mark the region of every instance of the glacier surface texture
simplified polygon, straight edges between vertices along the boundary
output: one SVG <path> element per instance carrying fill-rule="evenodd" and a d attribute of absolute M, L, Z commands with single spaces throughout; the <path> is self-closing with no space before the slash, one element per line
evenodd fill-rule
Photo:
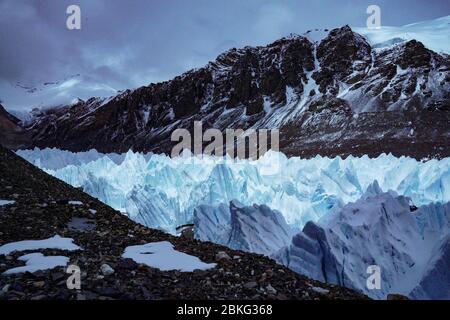
<path fill-rule="evenodd" d="M 19 155 L 51 174 L 85 191 L 128 215 L 137 222 L 175 233 L 176 227 L 188 223 L 193 223 L 196 238 L 222 244 L 232 248 L 271 256 L 295 271 L 315 279 L 356 289 L 374 298 L 385 298 L 388 293 L 402 293 L 412 298 L 429 299 L 449 299 L 450 267 L 450 159 L 419 161 L 406 157 L 383 155 L 373 159 L 367 157 L 327 158 L 318 156 L 311 159 L 287 158 L 281 153 L 269 152 L 257 161 L 203 158 L 188 156 L 172 159 L 164 155 L 132 153 L 120 154 L 101 154 L 95 151 L 75 153 L 53 149 L 18 150 Z M 377 265 L 381 271 L 381 289 L 369 290 L 367 286 L 367 267 Z"/>
<path fill-rule="evenodd" d="M 125 154 L 102 154 L 95 151 L 76 153 L 54 149 L 18 150 L 19 155 L 54 176 L 76 187 L 81 187 L 88 193 L 129 216 L 136 221 L 150 227 L 159 228 L 174 233 L 177 226 L 193 222 L 194 209 L 201 205 L 217 206 L 221 204 L 228 205 L 233 199 L 246 206 L 264 205 L 281 213 L 289 226 L 298 231 L 309 221 L 317 222 L 327 218 L 328 213 L 340 211 L 346 203 L 357 201 L 376 179 L 382 190 L 391 190 L 401 195 L 410 197 L 414 205 L 419 206 L 436 202 L 444 203 L 450 201 L 450 158 L 422 162 L 406 157 L 397 158 L 391 155 L 381 155 L 376 159 L 348 157 L 344 160 L 338 157 L 332 159 L 318 156 L 311 159 L 287 158 L 281 153 L 269 152 L 257 161 L 244 160 L 235 162 L 228 159 L 184 157 L 172 159 L 164 155 L 134 153 L 130 151 Z"/>

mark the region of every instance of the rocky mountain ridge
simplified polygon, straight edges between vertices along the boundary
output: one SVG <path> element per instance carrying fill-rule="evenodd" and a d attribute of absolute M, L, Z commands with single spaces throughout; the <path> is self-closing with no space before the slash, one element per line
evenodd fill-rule
<path fill-rule="evenodd" d="M 446 157 L 450 151 L 448 143 L 450 112 L 450 61 L 448 55 L 435 53 L 417 41 L 413 40 L 377 50 L 373 49 L 363 37 L 346 26 L 331 31 L 320 41 L 311 41 L 306 37 L 294 34 L 263 47 L 248 47 L 229 50 L 202 68 L 189 71 L 169 81 L 129 90 L 108 99 L 92 98 L 69 106 L 42 111 L 24 129 L 32 135 L 29 147 L 54 147 L 75 151 L 94 149 L 104 152 L 148 151 L 169 153 L 173 144 L 169 136 L 175 128 L 192 129 L 193 121 L 203 121 L 203 128 L 256 128 L 281 129 L 281 150 L 287 154 L 300 156 L 366 154 L 374 156 L 384 152 L 417 157 Z"/>

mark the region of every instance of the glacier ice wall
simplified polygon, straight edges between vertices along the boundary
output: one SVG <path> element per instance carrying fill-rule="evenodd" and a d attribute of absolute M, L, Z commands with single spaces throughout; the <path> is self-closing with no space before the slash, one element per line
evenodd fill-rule
<path fill-rule="evenodd" d="M 159 228 L 174 233 L 176 226 L 192 222 L 194 208 L 203 204 L 217 206 L 235 199 L 244 205 L 263 204 L 282 213 L 287 223 L 294 228 L 301 228 L 309 221 L 318 221 L 326 218 L 329 213 L 339 211 L 345 204 L 358 200 L 373 181 L 377 180 L 383 190 L 391 190 L 411 198 L 415 205 L 450 201 L 450 158 L 422 162 L 406 157 L 397 157 L 383 154 L 373 160 L 367 157 L 329 158 L 317 156 L 311 159 L 287 158 L 281 153 L 269 152 L 257 161 L 233 161 L 228 159 L 207 157 L 200 159 L 193 157 L 181 157 L 172 159 L 165 155 L 135 153 L 131 151 L 125 154 L 102 154 L 95 151 L 76 153 L 54 149 L 19 150 L 17 154 L 54 176 L 76 187 L 83 187 L 85 191 L 116 209 L 127 213 L 131 218 L 148 226 Z"/>
<path fill-rule="evenodd" d="M 201 205 L 194 209 L 194 227 L 195 238 L 204 241 L 209 241 L 221 244 L 229 247 L 233 249 L 263 254 L 269 256 L 275 253 L 282 248 L 289 245 L 294 234 L 293 230 L 286 222 L 282 214 L 278 211 L 272 210 L 265 205 L 260 205 L 244 206 L 236 200 L 232 200 L 228 206 L 221 204 L 217 206 Z"/>
<path fill-rule="evenodd" d="M 361 291 L 374 298 L 385 298 L 388 293 L 398 293 L 421 299 L 450 299 L 450 262 L 449 258 L 450 248 L 450 203 L 425 205 L 415 208 L 410 206 L 410 199 L 391 192 L 384 193 L 375 182 L 357 202 L 347 204 L 339 213 L 333 214 L 327 222 L 321 225 L 309 221 L 302 231 L 293 237 L 291 244 L 274 255 L 275 259 L 297 272 L 318 280 L 353 288 Z M 379 288 L 369 289 L 366 284 L 369 276 L 366 269 L 372 265 L 377 265 L 380 269 L 381 280 Z"/>

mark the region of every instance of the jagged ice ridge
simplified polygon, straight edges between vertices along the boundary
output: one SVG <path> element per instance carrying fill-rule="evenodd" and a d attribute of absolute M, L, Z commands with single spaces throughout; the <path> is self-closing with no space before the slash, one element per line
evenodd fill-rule
<path fill-rule="evenodd" d="M 18 150 L 19 155 L 54 176 L 76 187 L 82 187 L 87 192 L 116 209 L 128 214 L 134 220 L 150 227 L 160 228 L 173 233 L 177 226 L 192 222 L 194 209 L 200 205 L 215 205 L 226 204 L 235 199 L 243 205 L 263 204 L 281 213 L 288 224 L 295 229 L 302 228 L 307 222 L 324 220 L 330 213 L 340 211 L 345 204 L 358 200 L 376 179 L 383 190 L 390 190 L 411 198 L 413 203 L 418 206 L 436 202 L 450 202 L 450 158 L 422 162 L 408 157 L 397 157 L 383 154 L 373 160 L 366 156 L 359 158 L 350 156 L 346 159 L 317 156 L 311 159 L 289 158 L 280 153 L 270 151 L 256 161 L 243 160 L 235 161 L 229 159 L 209 157 L 199 158 L 187 156 L 172 159 L 163 154 L 143 154 L 130 151 L 125 154 L 101 154 L 94 150 L 76 153 L 54 149 Z"/>

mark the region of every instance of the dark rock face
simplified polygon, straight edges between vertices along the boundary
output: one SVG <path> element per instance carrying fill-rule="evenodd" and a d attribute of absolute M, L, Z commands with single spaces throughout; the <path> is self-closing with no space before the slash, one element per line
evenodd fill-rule
<path fill-rule="evenodd" d="M 367 297 L 348 289 L 322 283 L 299 275 L 263 256 L 234 250 L 208 242 L 202 242 L 184 237 L 175 237 L 153 229 L 149 229 L 136 223 L 97 200 L 57 179 L 50 176 L 4 148 L 0 147 L 0 199 L 13 199 L 15 203 L 0 207 L 0 245 L 16 241 L 45 239 L 57 235 L 74 239 L 74 243 L 84 249 L 79 251 L 41 250 L 44 255 L 63 255 L 70 258 L 69 264 L 75 264 L 81 268 L 81 290 L 69 290 L 65 284 L 69 276 L 62 267 L 30 273 L 3 275 L 4 271 L 24 264 L 16 259 L 25 252 L 13 252 L 7 255 L 0 255 L 0 299 L 38 300 L 47 299 L 65 300 L 150 299 L 303 299 L 367 299 Z M 193 272 L 163 271 L 121 257 L 126 247 L 158 241 L 170 241 L 178 250 L 197 257 L 206 263 L 217 263 L 216 267 L 206 270 L 197 270 Z M 81 201 L 80 205 L 70 205 L 69 200 Z M 316 287 L 323 287 L 326 294 L 317 292 Z M 89 221 L 89 227 L 84 226 Z"/>
<path fill-rule="evenodd" d="M 0 145 L 10 148 L 18 148 L 26 146 L 28 143 L 28 138 L 22 127 L 20 125 L 20 120 L 8 113 L 0 103 Z"/>
<path fill-rule="evenodd" d="M 320 93 L 325 93 L 329 91 L 335 96 L 339 91 L 338 83 L 353 74 L 351 79 L 348 79 L 349 83 L 356 81 L 357 77 L 362 77 L 365 69 L 369 66 L 372 61 L 370 46 L 363 37 L 353 32 L 347 25 L 341 28 L 332 30 L 326 38 L 321 42 L 317 48 L 317 59 L 319 60 L 321 68 L 320 71 L 315 72 L 313 76 L 320 88 Z"/>
<path fill-rule="evenodd" d="M 202 120 L 205 128 L 279 128 L 290 134 L 280 136 L 283 151 L 292 155 L 313 156 L 317 154 L 336 155 L 361 154 L 369 148 L 374 155 L 391 152 L 418 157 L 449 157 L 448 127 L 435 129 L 433 124 L 420 129 L 432 142 L 423 144 L 409 131 L 416 126 L 415 119 L 432 119 L 430 123 L 448 121 L 450 110 L 450 62 L 448 56 L 434 53 L 415 40 L 399 44 L 383 50 L 373 50 L 363 37 L 346 26 L 332 30 L 322 41 L 313 43 L 305 37 L 296 35 L 281 39 L 265 47 L 249 47 L 229 50 L 202 68 L 187 72 L 169 81 L 126 91 L 111 99 L 91 99 L 74 105 L 42 112 L 25 129 L 32 136 L 29 147 L 54 147 L 76 151 L 82 151 L 94 148 L 103 152 L 148 151 L 169 153 L 174 143 L 170 141 L 171 132 L 178 128 L 191 129 L 194 121 Z M 398 145 L 415 143 L 414 153 Z M 393 130 L 385 127 L 387 123 L 398 123 Z M 331 131 L 337 133 L 332 137 L 326 134 Z"/>

